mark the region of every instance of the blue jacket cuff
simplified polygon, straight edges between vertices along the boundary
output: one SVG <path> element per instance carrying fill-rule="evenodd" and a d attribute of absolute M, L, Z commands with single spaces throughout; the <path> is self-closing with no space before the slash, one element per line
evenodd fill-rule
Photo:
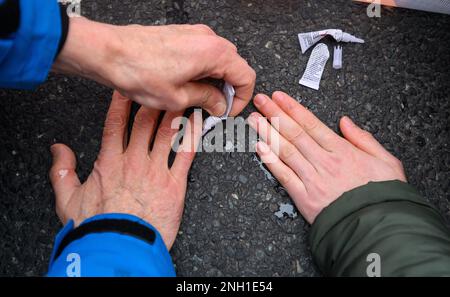
<path fill-rule="evenodd" d="M 20 3 L 20 25 L 17 31 L 6 38 L 0 39 L 0 87 L 6 88 L 27 89 L 32 89 L 36 87 L 46 79 L 53 63 L 59 46 L 59 42 L 62 34 L 60 9 L 57 0 L 22 0 Z"/>
<path fill-rule="evenodd" d="M 125 220 L 141 224 L 150 229 L 156 234 L 155 239 L 151 245 L 149 242 L 130 235 L 113 232 L 94 233 L 90 233 L 70 243 L 64 248 L 59 256 L 55 258 L 55 254 L 64 238 L 74 229 L 74 222 L 70 220 L 57 235 L 49 266 L 48 276 L 139 276 L 175 276 L 175 272 L 170 255 L 158 231 L 151 225 L 136 216 L 125 214 L 103 214 L 95 216 L 84 221 L 80 226 L 90 222 L 111 219 Z"/>

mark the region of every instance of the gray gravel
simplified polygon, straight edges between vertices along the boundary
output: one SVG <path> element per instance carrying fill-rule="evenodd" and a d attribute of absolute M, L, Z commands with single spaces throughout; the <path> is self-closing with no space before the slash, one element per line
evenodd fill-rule
<path fill-rule="evenodd" d="M 271 93 L 276 90 L 283 90 L 291 94 L 317 114 L 322 120 L 335 129 L 340 116 L 349 115 L 371 132 L 392 152 L 404 161 L 408 178 L 440 211 L 450 221 L 450 193 L 449 107 L 450 16 L 398 9 L 394 10 L 383 9 L 381 18 L 369 19 L 364 6 L 346 1 L 278 1 L 274 0 L 258 1 L 237 0 L 233 1 L 206 0 L 196 1 L 148 1 L 126 0 L 100 1 L 82 0 L 82 13 L 92 19 L 119 24 L 138 23 L 142 24 L 197 23 L 208 24 L 219 34 L 233 41 L 258 74 L 256 92 Z M 41 275 L 45 273 L 55 234 L 61 226 L 54 212 L 54 198 L 47 176 L 50 165 L 49 145 L 56 142 L 67 143 L 77 152 L 79 172 L 82 179 L 89 174 L 99 148 L 102 126 L 112 91 L 95 83 L 82 79 L 52 75 L 36 92 L 0 90 L 0 223 L 0 275 Z M 260 166 L 252 153 L 201 153 L 195 160 L 189 179 L 186 209 L 179 236 L 172 251 L 178 275 L 185 276 L 307 276 L 320 275 L 312 261 L 307 241 L 309 227 L 300 216 L 279 218 L 274 215 L 283 203 L 291 203 L 288 195 Z M 296 33 L 333 27 L 341 28 L 367 40 L 365 45 L 344 45 L 344 67 L 341 71 L 332 70 L 331 59 L 327 64 L 319 92 L 298 85 L 298 81 L 306 65 L 310 52 L 301 56 Z M 245 116 L 256 109 L 251 105 L 243 112 Z M 332 41 L 326 40 L 331 50 Z"/>

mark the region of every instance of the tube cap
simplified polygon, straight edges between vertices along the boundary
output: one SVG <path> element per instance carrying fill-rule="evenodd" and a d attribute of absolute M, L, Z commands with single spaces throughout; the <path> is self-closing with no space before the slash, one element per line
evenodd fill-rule
<path fill-rule="evenodd" d="M 341 69 L 342 67 L 342 46 L 338 45 L 334 47 L 333 62 L 333 68 L 336 69 Z"/>

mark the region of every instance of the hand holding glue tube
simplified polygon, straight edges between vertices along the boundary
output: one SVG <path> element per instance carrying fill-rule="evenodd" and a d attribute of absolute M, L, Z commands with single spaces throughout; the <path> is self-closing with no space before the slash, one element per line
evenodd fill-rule
<path fill-rule="evenodd" d="M 233 86 L 226 82 L 225 83 L 223 87 L 223 93 L 224 93 L 227 105 L 226 112 L 221 116 L 220 117 L 212 116 L 209 117 L 204 121 L 203 126 L 202 136 L 203 136 L 220 122 L 228 117 L 231 111 L 232 106 L 234 99 L 235 93 L 236 95 L 235 90 Z"/>
<path fill-rule="evenodd" d="M 356 37 L 339 29 L 329 29 L 325 30 L 317 31 L 313 32 L 303 33 L 298 34 L 298 36 L 301 48 L 303 54 L 312 46 L 323 38 L 328 35 L 332 36 L 336 41 L 341 42 L 364 43 L 364 40 Z"/>

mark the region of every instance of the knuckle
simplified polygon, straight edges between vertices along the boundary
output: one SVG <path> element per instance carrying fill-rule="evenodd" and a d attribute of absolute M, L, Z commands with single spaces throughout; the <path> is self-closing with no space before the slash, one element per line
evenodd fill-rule
<path fill-rule="evenodd" d="M 207 103 L 210 99 L 211 98 L 213 97 L 213 93 L 214 93 L 213 87 L 204 87 L 201 94 L 201 101 L 203 104 Z"/>
<path fill-rule="evenodd" d="M 125 115 L 118 111 L 110 111 L 105 121 L 105 129 L 112 129 L 123 128 L 126 124 L 126 117 Z"/>
<path fill-rule="evenodd" d="M 238 52 L 238 50 L 237 46 L 233 43 L 229 41 L 227 41 L 227 44 L 228 48 L 234 52 Z"/>
<path fill-rule="evenodd" d="M 170 139 L 171 139 L 174 134 L 176 133 L 176 130 L 171 128 L 170 126 L 160 126 L 158 130 L 158 134 L 160 138 L 165 140 Z"/>
<path fill-rule="evenodd" d="M 148 110 L 140 110 L 136 115 L 134 119 L 134 125 L 143 126 L 145 125 L 146 126 L 153 123 L 153 119 L 152 119 L 147 111 Z"/>
<path fill-rule="evenodd" d="M 252 86 L 254 89 L 254 87 L 256 80 L 256 75 L 257 77 L 255 70 L 252 68 L 247 64 L 248 70 L 246 73 L 245 77 L 243 80 L 243 84 L 247 86 Z"/>
<path fill-rule="evenodd" d="M 289 160 L 294 157 L 297 151 L 296 150 L 293 146 L 289 145 L 285 146 L 282 146 L 280 149 L 280 158 L 283 160 Z"/>
<path fill-rule="evenodd" d="M 290 184 L 292 180 L 292 176 L 287 172 L 283 172 L 277 177 L 280 183 L 284 186 L 286 186 Z"/>
<path fill-rule="evenodd" d="M 192 26 L 197 30 L 206 34 L 215 34 L 215 32 L 208 26 L 204 24 L 197 24 Z"/>
<path fill-rule="evenodd" d="M 286 139 L 290 142 L 295 144 L 300 143 L 301 143 L 304 138 L 305 136 L 306 138 L 306 133 L 304 129 L 299 128 L 297 132 L 293 134 L 289 137 Z"/>
<path fill-rule="evenodd" d="M 138 112 L 135 117 L 134 120 L 134 124 L 141 125 L 147 122 L 148 121 L 148 117 L 142 112 Z"/>
<path fill-rule="evenodd" d="M 232 49 L 237 47 L 232 43 L 232 42 L 225 38 L 218 36 L 216 39 L 218 47 L 219 46 L 221 46 L 221 48 L 225 48 Z"/>
<path fill-rule="evenodd" d="M 314 130 L 317 129 L 317 128 L 319 124 L 319 120 L 316 118 L 312 118 L 303 125 L 305 126 L 303 126 L 306 131 L 309 132 Z"/>
<path fill-rule="evenodd" d="M 215 54 L 224 55 L 228 55 L 227 51 L 222 50 L 228 46 L 228 45 L 224 38 L 212 37 L 209 44 L 214 53 Z"/>
<path fill-rule="evenodd" d="M 228 63 L 235 55 L 235 53 L 233 53 L 233 47 L 237 49 L 234 44 L 233 44 L 227 40 L 221 37 L 210 37 L 209 42 L 208 41 L 209 48 L 205 49 L 210 51 L 210 53 L 214 59 L 222 60 L 227 62 Z"/>

